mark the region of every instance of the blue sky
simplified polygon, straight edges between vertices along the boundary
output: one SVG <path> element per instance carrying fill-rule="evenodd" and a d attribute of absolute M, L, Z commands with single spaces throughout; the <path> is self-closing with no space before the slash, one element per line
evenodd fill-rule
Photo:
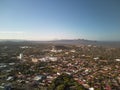
<path fill-rule="evenodd" d="M 45 40 L 66 39 L 76 39 L 81 38 L 79 39 L 98 40 L 99 40 L 120 41 L 120 0 L 0 0 L 0 39 L 17 39 L 38 40 Z"/>

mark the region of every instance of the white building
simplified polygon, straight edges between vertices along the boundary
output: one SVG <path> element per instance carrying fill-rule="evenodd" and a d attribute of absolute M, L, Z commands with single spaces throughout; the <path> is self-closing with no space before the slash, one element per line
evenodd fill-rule
<path fill-rule="evenodd" d="M 32 58 L 32 62 L 37 63 L 38 61 L 38 59 L 36 58 Z"/>
<path fill-rule="evenodd" d="M 116 61 L 120 61 L 120 59 L 115 59 Z"/>
<path fill-rule="evenodd" d="M 23 59 L 23 53 L 20 53 L 19 58 L 20 60 Z"/>
<path fill-rule="evenodd" d="M 94 88 L 92 87 L 90 88 L 88 89 L 90 90 L 94 90 Z"/>
<path fill-rule="evenodd" d="M 52 48 L 51 52 L 57 52 L 57 49 L 56 51 L 55 46 L 52 46 Z"/>

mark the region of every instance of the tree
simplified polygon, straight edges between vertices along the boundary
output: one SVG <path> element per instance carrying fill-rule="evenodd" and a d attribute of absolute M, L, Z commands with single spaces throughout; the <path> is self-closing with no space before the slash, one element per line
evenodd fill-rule
<path fill-rule="evenodd" d="M 48 90 L 85 90 L 85 88 L 81 85 L 76 82 L 73 78 L 72 76 L 65 74 L 63 74 L 59 76 L 54 80 L 53 80 L 52 84 L 49 86 Z"/>

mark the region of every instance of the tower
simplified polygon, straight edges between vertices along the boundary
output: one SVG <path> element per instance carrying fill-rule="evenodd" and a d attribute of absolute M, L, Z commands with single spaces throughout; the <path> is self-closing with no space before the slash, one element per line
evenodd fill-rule
<path fill-rule="evenodd" d="M 23 59 L 23 53 L 20 53 L 19 58 L 20 60 Z"/>

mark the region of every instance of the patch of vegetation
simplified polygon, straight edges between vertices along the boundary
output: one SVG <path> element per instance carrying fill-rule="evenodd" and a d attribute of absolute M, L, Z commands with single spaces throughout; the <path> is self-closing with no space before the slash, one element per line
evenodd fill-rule
<path fill-rule="evenodd" d="M 86 90 L 83 86 L 78 84 L 73 78 L 72 76 L 65 74 L 61 74 L 63 75 L 58 76 L 52 83 L 49 87 L 48 90 Z"/>

